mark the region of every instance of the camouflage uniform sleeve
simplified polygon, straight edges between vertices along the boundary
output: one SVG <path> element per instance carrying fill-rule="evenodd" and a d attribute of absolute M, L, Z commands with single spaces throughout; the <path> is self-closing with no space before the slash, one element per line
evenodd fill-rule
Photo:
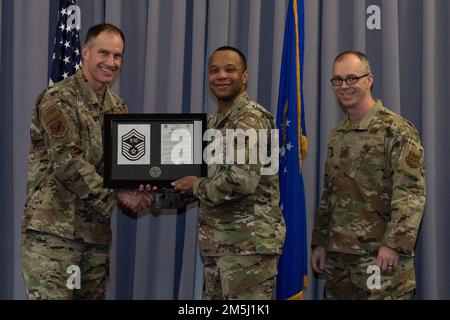
<path fill-rule="evenodd" d="M 328 160 L 325 165 L 324 184 L 320 202 L 314 224 L 312 235 L 311 247 L 320 246 L 327 247 L 330 226 L 329 225 L 331 217 L 330 203 L 330 199 L 331 189 L 329 182 L 328 165 Z"/>
<path fill-rule="evenodd" d="M 391 219 L 388 223 L 381 244 L 394 249 L 403 254 L 409 255 L 413 254 L 415 244 L 425 205 L 425 196 L 424 151 L 417 133 L 409 129 L 402 134 L 398 134 L 393 140 L 389 163 L 393 176 L 393 191 L 391 201 Z"/>
<path fill-rule="evenodd" d="M 77 116 L 71 108 L 66 103 L 56 96 L 47 96 L 41 102 L 39 107 L 40 111 L 40 120 L 42 127 L 45 132 L 45 141 L 49 159 L 55 172 L 55 176 L 59 180 L 78 197 L 86 202 L 88 206 L 94 208 L 100 215 L 108 215 L 115 201 L 115 191 L 110 189 L 103 189 L 103 178 L 98 174 L 95 166 L 88 162 L 85 158 L 84 151 L 81 147 Z"/>
<path fill-rule="evenodd" d="M 216 206 L 224 203 L 233 201 L 247 195 L 253 194 L 255 191 L 260 179 L 260 170 L 261 166 L 257 161 L 253 164 L 249 164 L 250 151 L 252 146 L 245 146 L 245 164 L 238 164 L 222 165 L 213 176 L 209 176 L 206 178 L 200 178 L 193 183 L 193 195 L 208 206 Z M 246 113 L 237 121 L 235 129 L 241 129 L 245 132 L 249 129 L 255 129 L 257 137 L 254 142 L 257 146 L 258 140 L 258 129 L 268 129 L 266 116 L 252 113 Z M 236 142 L 234 148 L 235 155 L 238 154 L 238 147 Z"/>

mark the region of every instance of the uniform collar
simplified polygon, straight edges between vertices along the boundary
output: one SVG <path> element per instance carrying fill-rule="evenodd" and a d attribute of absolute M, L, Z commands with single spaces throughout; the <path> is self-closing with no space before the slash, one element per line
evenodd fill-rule
<path fill-rule="evenodd" d="M 234 115 L 239 113 L 241 109 L 249 103 L 250 99 L 246 91 L 245 91 L 238 95 L 235 99 L 232 105 L 227 112 L 223 113 L 218 112 L 214 114 L 214 122 L 216 127 L 226 119 L 230 117 L 233 117 Z"/>
<path fill-rule="evenodd" d="M 105 112 L 111 109 L 111 89 L 107 85 L 106 87 L 104 95 L 103 107 L 102 109 L 101 100 L 100 102 L 96 93 L 92 88 L 88 82 L 86 78 L 82 72 L 81 67 L 75 74 L 75 79 L 81 89 L 80 92 L 84 99 L 87 104 L 94 105 L 101 109 L 102 112 Z"/>
<path fill-rule="evenodd" d="M 375 100 L 375 102 L 373 106 L 367 111 L 363 117 L 359 122 L 356 127 L 352 128 L 351 122 L 347 113 L 345 120 L 338 126 L 337 131 L 347 131 L 351 130 L 366 131 L 368 130 L 372 121 L 375 116 L 376 113 L 381 110 L 382 106 L 382 104 L 381 100 Z"/>

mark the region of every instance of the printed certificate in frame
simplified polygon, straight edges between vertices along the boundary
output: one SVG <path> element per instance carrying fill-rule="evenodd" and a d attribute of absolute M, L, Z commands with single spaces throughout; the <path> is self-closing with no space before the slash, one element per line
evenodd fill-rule
<path fill-rule="evenodd" d="M 192 175 L 202 177 L 207 176 L 207 166 L 203 159 L 203 151 L 207 144 L 203 140 L 203 135 L 206 130 L 206 114 L 202 113 L 195 114 L 104 114 L 104 188 L 131 188 L 147 184 L 161 188 L 170 188 L 170 182 L 183 177 Z"/>

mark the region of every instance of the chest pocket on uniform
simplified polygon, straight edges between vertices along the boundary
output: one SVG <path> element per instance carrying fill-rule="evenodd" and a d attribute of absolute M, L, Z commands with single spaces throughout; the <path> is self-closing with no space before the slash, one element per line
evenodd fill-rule
<path fill-rule="evenodd" d="M 347 167 L 345 171 L 346 175 L 367 185 L 377 184 L 382 179 L 385 159 L 384 151 L 383 138 L 379 136 L 375 136 L 364 132 L 357 136 L 352 143 L 348 143 L 342 148 L 348 148 L 348 152 Z M 341 152 L 345 154 L 347 151 L 341 148 Z"/>
<path fill-rule="evenodd" d="M 99 111 L 91 110 L 85 108 L 80 111 L 80 118 L 81 128 L 80 132 L 81 138 L 81 143 L 83 147 L 85 154 L 86 159 L 92 164 L 97 167 L 100 163 L 102 159 L 103 152 L 102 139 L 102 131 L 100 123 L 100 117 L 102 116 Z"/>

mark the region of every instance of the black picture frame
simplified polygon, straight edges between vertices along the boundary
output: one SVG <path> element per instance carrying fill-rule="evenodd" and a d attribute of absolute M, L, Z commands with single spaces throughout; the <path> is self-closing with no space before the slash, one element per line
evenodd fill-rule
<path fill-rule="evenodd" d="M 149 184 L 162 189 L 171 188 L 170 182 L 189 175 L 203 177 L 207 176 L 207 166 L 203 158 L 203 151 L 206 146 L 203 136 L 207 126 L 206 113 L 193 113 L 187 114 L 162 113 L 158 114 L 104 114 L 104 172 L 103 187 L 108 188 L 135 188 L 142 184 Z M 164 163 L 168 158 L 161 157 L 162 143 L 165 147 L 171 143 L 161 141 L 162 136 L 167 138 L 167 134 L 163 136 L 162 131 L 168 131 L 177 126 L 190 128 L 192 135 L 187 135 L 191 140 L 191 163 L 185 164 Z"/>

